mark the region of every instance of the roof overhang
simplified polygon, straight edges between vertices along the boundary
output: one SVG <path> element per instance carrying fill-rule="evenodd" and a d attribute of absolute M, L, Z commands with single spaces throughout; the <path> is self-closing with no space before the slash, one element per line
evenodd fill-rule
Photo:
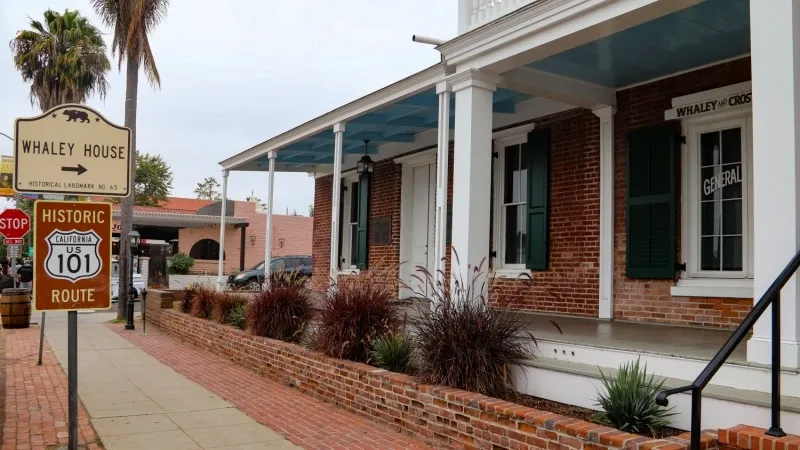
<path fill-rule="evenodd" d="M 279 151 L 302 140 L 318 134 L 330 131 L 336 123 L 346 123 L 376 110 L 382 107 L 399 101 L 434 87 L 438 82 L 443 81 L 448 72 L 445 64 L 439 63 L 397 82 L 329 112 L 312 120 L 263 142 L 234 156 L 219 162 L 224 170 L 232 170 L 255 171 L 264 170 L 259 164 L 257 160 L 264 157 L 271 151 Z"/>
<path fill-rule="evenodd" d="M 159 212 L 137 212 L 135 211 L 133 215 L 133 224 L 140 226 L 155 226 L 181 228 L 198 228 L 216 225 L 220 224 L 220 216 L 173 213 Z M 248 225 L 248 220 L 244 218 L 234 217 L 226 217 L 226 225 L 239 226 L 244 226 Z M 112 216 L 114 219 L 119 220 L 122 213 L 118 210 L 114 210 Z"/>

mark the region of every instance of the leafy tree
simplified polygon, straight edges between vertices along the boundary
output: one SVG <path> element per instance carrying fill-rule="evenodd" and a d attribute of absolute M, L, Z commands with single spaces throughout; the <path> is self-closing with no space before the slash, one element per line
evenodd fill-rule
<path fill-rule="evenodd" d="M 108 85 L 106 74 L 110 69 L 110 63 L 106 55 L 106 47 L 102 37 L 102 33 L 77 11 L 65 10 L 63 14 L 49 9 L 44 12 L 44 23 L 31 19 L 30 24 L 31 29 L 20 31 L 9 43 L 16 69 L 19 70 L 25 82 L 31 82 L 30 96 L 31 104 L 45 111 L 64 103 L 84 103 L 89 96 L 97 92 L 101 99 L 105 98 Z"/>
<path fill-rule="evenodd" d="M 173 176 L 171 169 L 163 159 L 158 155 L 151 155 L 144 153 L 138 158 L 135 176 L 135 196 L 134 203 L 138 206 L 158 206 L 166 202 L 168 197 L 172 190 Z"/>
<path fill-rule="evenodd" d="M 145 75 L 152 86 L 160 87 L 161 81 L 152 50 L 150 46 L 148 36 L 166 16 L 169 0 L 90 0 L 96 12 L 107 26 L 113 27 L 112 52 L 117 55 L 120 68 L 124 59 L 126 66 L 125 126 L 131 129 L 131 152 L 135 168 L 136 148 L 136 118 L 138 95 L 138 83 L 140 66 L 144 69 Z M 120 297 L 118 318 L 124 318 L 130 282 L 129 277 L 130 246 L 127 239 L 120 242 Z M 123 199 L 121 207 L 121 235 L 126 237 L 131 230 L 134 198 L 139 197 L 134 195 Z"/>
<path fill-rule="evenodd" d="M 313 217 L 314 215 L 314 205 L 312 204 L 308 206 L 309 213 L 309 217 Z"/>
<path fill-rule="evenodd" d="M 193 192 L 197 197 L 198 199 L 215 200 L 221 200 L 221 194 L 218 189 L 220 185 L 214 177 L 207 177 L 202 182 L 198 183 L 196 188 Z"/>

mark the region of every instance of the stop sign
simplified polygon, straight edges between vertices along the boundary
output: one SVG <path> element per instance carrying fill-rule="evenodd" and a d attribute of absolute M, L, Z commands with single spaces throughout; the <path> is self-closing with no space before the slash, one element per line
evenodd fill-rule
<path fill-rule="evenodd" d="M 26 213 L 19 209 L 5 209 L 0 215 L 0 232 L 6 239 L 20 239 L 30 231 L 31 225 L 30 217 Z"/>

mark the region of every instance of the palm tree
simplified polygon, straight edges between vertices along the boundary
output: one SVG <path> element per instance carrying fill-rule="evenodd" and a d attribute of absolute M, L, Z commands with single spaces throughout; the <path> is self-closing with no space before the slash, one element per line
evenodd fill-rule
<path fill-rule="evenodd" d="M 64 103 L 84 103 L 89 96 L 96 92 L 101 99 L 105 97 L 108 85 L 106 74 L 110 69 L 110 64 L 106 54 L 106 48 L 100 31 L 78 12 L 67 9 L 61 14 L 50 9 L 44 12 L 44 23 L 31 19 L 30 24 L 31 29 L 21 31 L 9 43 L 13 56 L 15 66 L 21 73 L 23 80 L 31 83 L 30 97 L 32 105 L 37 106 L 43 111 Z"/>
<path fill-rule="evenodd" d="M 131 151 L 132 167 L 136 168 L 136 121 L 139 69 L 142 67 L 148 80 L 153 87 L 160 87 L 161 81 L 149 41 L 148 36 L 165 17 L 169 4 L 169 0 L 92 0 L 91 2 L 97 14 L 106 25 L 113 28 L 112 52 L 118 56 L 118 62 L 120 69 L 124 59 L 126 66 L 125 126 L 131 129 Z M 130 196 L 123 199 L 121 206 L 120 273 L 119 318 L 125 318 L 130 283 L 129 277 L 130 243 L 127 237 L 132 228 L 135 174 L 131 177 Z"/>

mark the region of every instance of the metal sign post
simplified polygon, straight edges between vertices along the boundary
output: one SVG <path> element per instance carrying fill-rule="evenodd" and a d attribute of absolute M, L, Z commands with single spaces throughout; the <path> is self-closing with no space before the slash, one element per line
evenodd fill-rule
<path fill-rule="evenodd" d="M 41 316 L 40 333 L 40 339 L 38 359 L 37 365 L 42 366 L 43 346 L 43 342 L 44 338 L 45 328 L 46 313 L 42 312 Z"/>
<path fill-rule="evenodd" d="M 111 307 L 112 208 L 110 203 L 83 203 L 64 201 L 37 201 L 34 206 L 35 228 L 34 237 L 33 296 L 35 308 L 43 311 L 38 365 L 42 363 L 42 343 L 44 336 L 44 311 L 68 311 L 68 450 L 78 450 L 78 386 L 77 311 L 82 310 L 103 310 Z M 106 197 L 126 197 L 130 195 L 130 182 L 132 175 L 130 130 L 113 124 L 96 111 L 83 105 L 65 104 L 56 107 L 39 116 L 16 119 L 14 144 L 15 164 L 14 190 L 18 192 L 75 195 L 102 195 Z M 5 225 L 0 214 L 0 229 Z"/>

